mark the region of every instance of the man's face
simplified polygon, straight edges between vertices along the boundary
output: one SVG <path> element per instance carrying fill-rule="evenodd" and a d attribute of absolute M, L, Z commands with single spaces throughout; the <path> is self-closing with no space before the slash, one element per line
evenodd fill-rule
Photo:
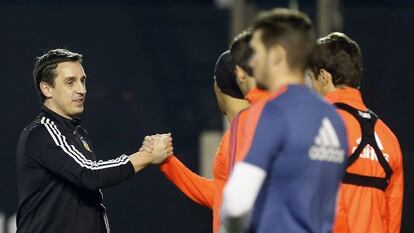
<path fill-rule="evenodd" d="M 257 87 L 261 89 L 269 89 L 269 78 L 270 80 L 269 73 L 269 62 L 267 50 L 261 39 L 262 35 L 262 30 L 256 30 L 253 34 L 252 38 L 250 42 L 250 46 L 253 51 L 252 57 L 251 58 L 249 64 L 253 69 L 253 74 L 257 81 Z"/>
<path fill-rule="evenodd" d="M 46 101 L 48 101 L 48 105 L 52 110 L 61 115 L 70 119 L 80 114 L 84 111 L 84 104 L 86 93 L 86 76 L 84 70 L 82 66 L 79 62 L 63 62 L 58 64 L 57 68 L 55 70 L 56 77 L 54 81 L 54 86 L 49 86 L 49 89 Z"/>

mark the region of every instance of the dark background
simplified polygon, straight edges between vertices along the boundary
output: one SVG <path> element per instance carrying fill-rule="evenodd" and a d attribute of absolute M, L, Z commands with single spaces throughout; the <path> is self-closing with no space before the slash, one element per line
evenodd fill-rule
<path fill-rule="evenodd" d="M 3 215 L 9 220 L 16 210 L 15 148 L 20 131 L 37 115 L 40 106 L 33 85 L 31 73 L 35 57 L 52 48 L 63 47 L 83 54 L 85 71 L 88 77 L 88 92 L 85 111 L 82 124 L 91 134 L 98 157 L 108 159 L 124 153 L 129 154 L 138 149 L 144 136 L 160 132 L 172 132 L 174 137 L 174 147 L 181 160 L 194 171 L 198 171 L 198 137 L 202 131 L 222 129 L 222 118 L 217 108 L 212 86 L 213 82 L 213 68 L 218 55 L 227 48 L 229 39 L 230 11 L 216 8 L 213 1 L 194 1 L 186 0 L 164 1 L 160 0 L 130 1 L 93 0 L 85 1 L 27 1 L 1 0 L 0 5 L 0 71 L 3 107 L 0 116 L 1 123 L 0 190 L 0 223 Z M 414 233 L 413 172 L 414 160 L 412 156 L 414 149 L 410 135 L 414 129 L 411 124 L 414 117 L 412 106 L 413 97 L 414 37 L 414 4 L 407 0 L 390 1 L 343 1 L 344 32 L 360 43 L 365 63 L 365 75 L 361 85 L 367 105 L 378 114 L 393 130 L 400 140 L 404 156 L 405 170 L 405 202 L 403 228 L 404 233 Z M 211 232 L 211 214 L 209 210 L 190 201 L 162 176 L 158 167 L 149 167 L 124 184 L 104 190 L 112 231 L 127 233 L 195 232 L 206 233 Z M 314 2 L 299 1 L 299 6 L 315 18 Z M 264 8 L 287 5 L 285 0 L 275 3 L 256 0 L 256 4 Z M 0 224 L 0 232 L 10 233 L 7 229 Z"/>

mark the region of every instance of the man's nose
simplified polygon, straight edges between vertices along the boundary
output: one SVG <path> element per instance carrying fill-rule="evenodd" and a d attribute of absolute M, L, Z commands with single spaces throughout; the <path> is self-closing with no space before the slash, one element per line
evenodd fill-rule
<path fill-rule="evenodd" d="M 85 83 L 79 82 L 78 81 L 77 88 L 77 92 L 81 94 L 86 94 L 86 92 L 87 92 Z"/>

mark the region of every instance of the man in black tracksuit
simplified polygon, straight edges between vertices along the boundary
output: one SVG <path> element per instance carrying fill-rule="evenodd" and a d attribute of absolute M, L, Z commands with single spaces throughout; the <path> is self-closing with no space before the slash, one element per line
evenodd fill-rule
<path fill-rule="evenodd" d="M 110 232 L 106 211 L 102 202 L 103 196 L 100 188 L 111 186 L 119 183 L 129 178 L 149 164 L 158 163 L 172 153 L 171 138 L 168 134 L 150 151 L 139 151 L 129 156 L 123 155 L 108 161 L 97 160 L 93 151 L 91 142 L 86 132 L 80 125 L 80 120 L 76 117 L 83 112 L 83 105 L 86 94 L 86 76 L 81 64 L 82 55 L 62 49 L 55 49 L 38 58 L 35 65 L 34 74 L 35 84 L 43 105 L 40 113 L 33 122 L 26 127 L 21 134 L 18 144 L 17 153 L 18 208 L 17 219 L 17 233 L 97 233 Z"/>

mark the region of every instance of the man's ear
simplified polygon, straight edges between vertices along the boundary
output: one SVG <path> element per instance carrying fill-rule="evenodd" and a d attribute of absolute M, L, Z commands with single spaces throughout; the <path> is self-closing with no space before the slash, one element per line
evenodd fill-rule
<path fill-rule="evenodd" d="M 45 97 L 47 98 L 51 98 L 52 96 L 52 88 L 47 82 L 43 82 L 43 81 L 39 83 L 40 90 Z"/>
<path fill-rule="evenodd" d="M 275 45 L 271 47 L 269 51 L 269 58 L 270 62 L 274 65 L 279 65 L 283 60 L 283 58 L 286 58 L 286 52 L 284 48 L 280 45 Z"/>
<path fill-rule="evenodd" d="M 318 78 L 320 82 L 324 85 L 331 84 L 332 82 L 332 76 L 328 71 L 324 69 L 320 69 L 319 76 Z"/>
<path fill-rule="evenodd" d="M 246 78 L 246 74 L 245 72 L 240 66 L 236 65 L 235 68 L 235 73 L 237 81 L 241 84 L 244 83 L 247 77 Z"/>

